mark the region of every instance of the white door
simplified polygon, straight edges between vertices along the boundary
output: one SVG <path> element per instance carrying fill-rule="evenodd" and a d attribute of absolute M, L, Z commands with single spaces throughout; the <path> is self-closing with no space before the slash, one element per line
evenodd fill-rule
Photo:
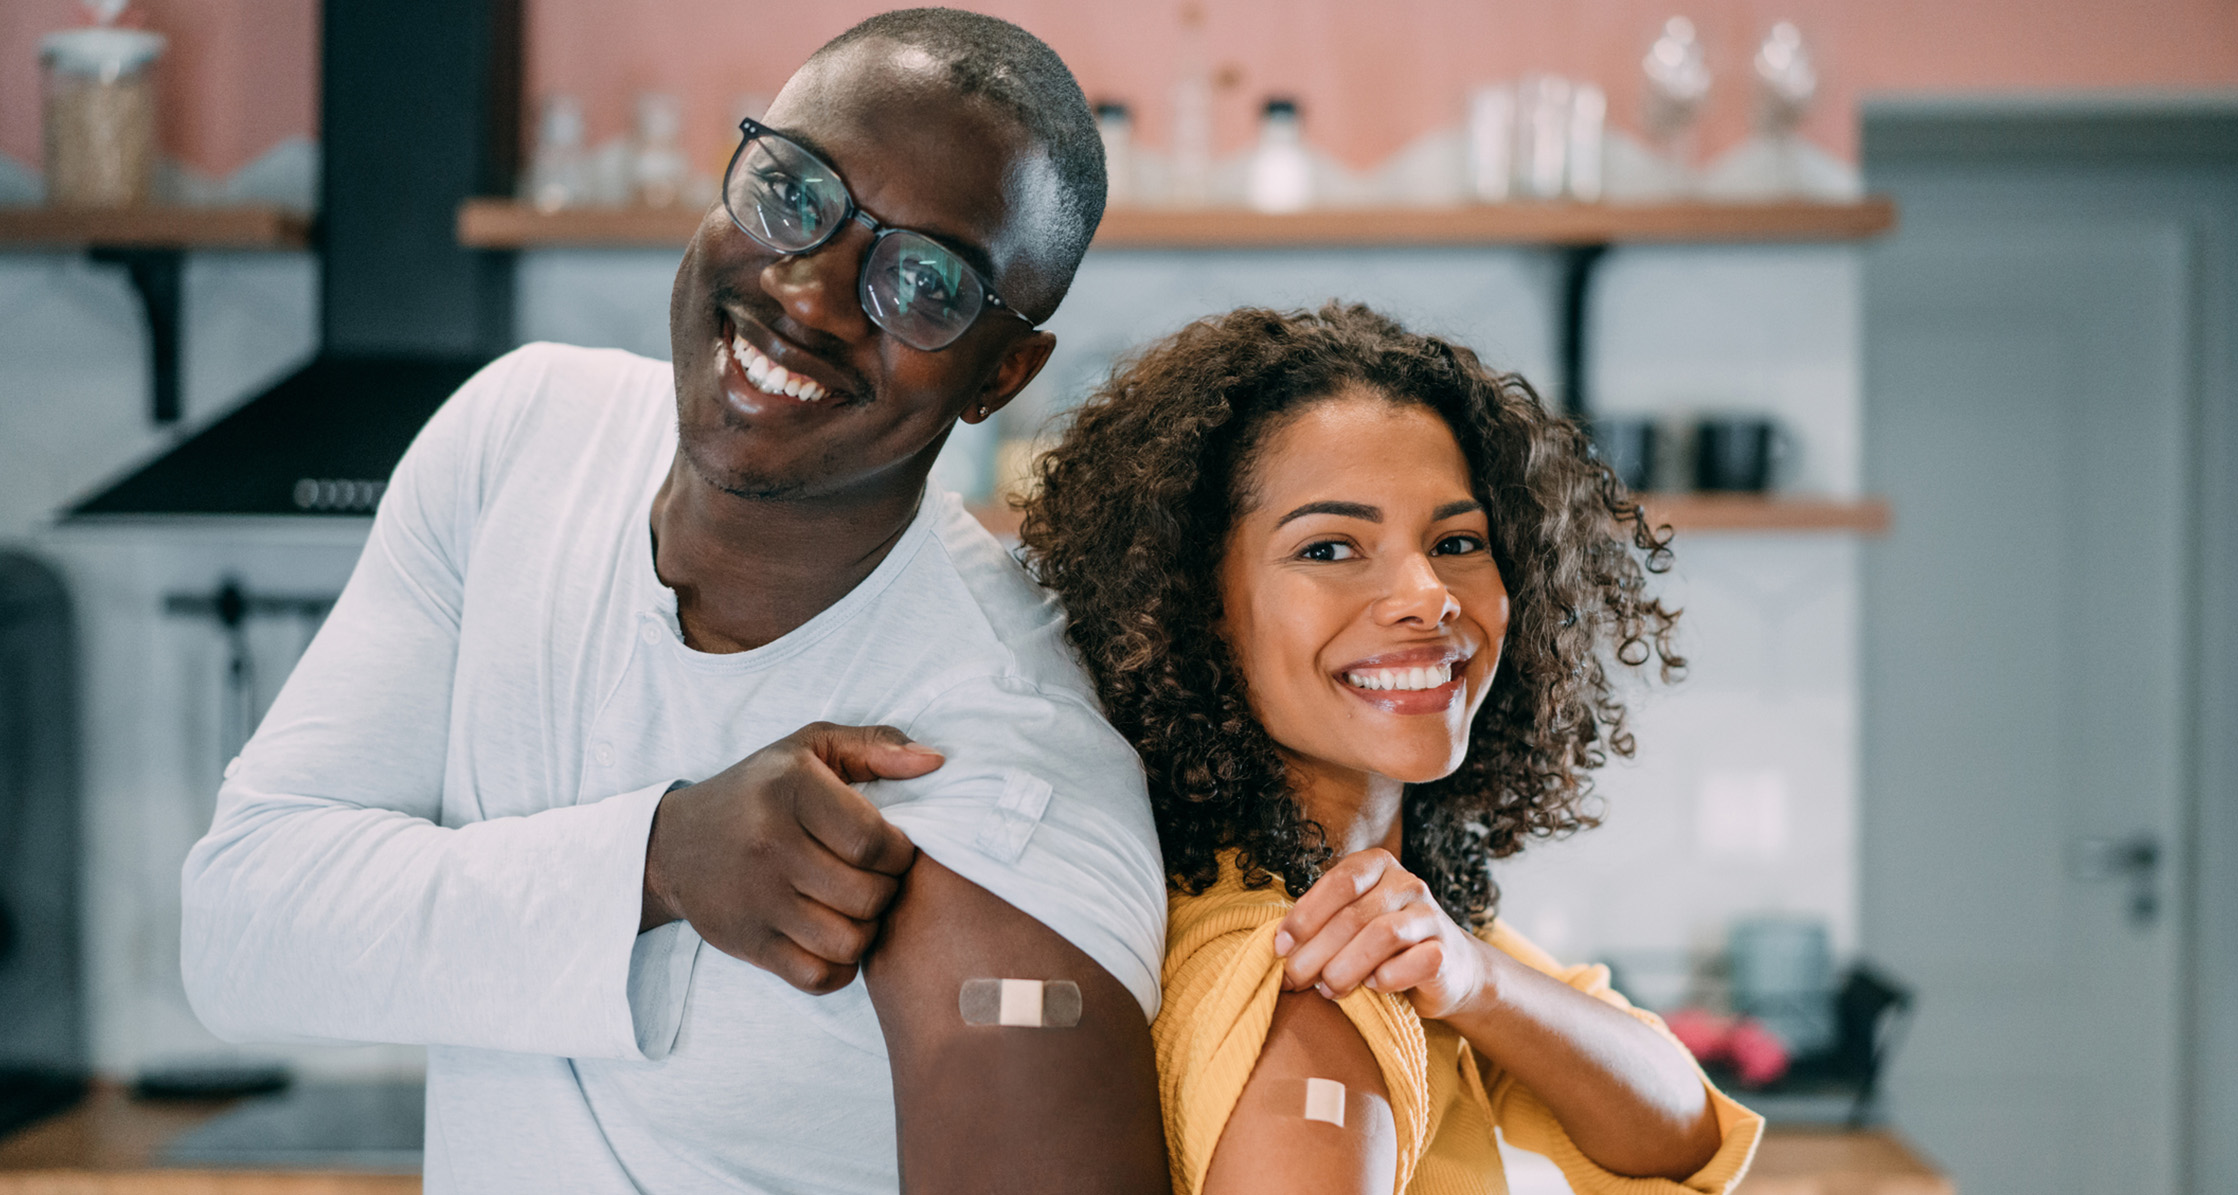
<path fill-rule="evenodd" d="M 1894 500 L 1894 532 L 1867 552 L 1862 931 L 1867 950 L 1919 991 L 1917 1015 L 1886 1090 L 1898 1128 L 1952 1173 L 1964 1195 L 2174 1191 L 2179 1137 L 2177 832 L 2186 780 L 2189 520 L 2191 246 L 2175 219 L 1951 219 L 1915 221 L 1867 264 L 1867 483 Z"/>

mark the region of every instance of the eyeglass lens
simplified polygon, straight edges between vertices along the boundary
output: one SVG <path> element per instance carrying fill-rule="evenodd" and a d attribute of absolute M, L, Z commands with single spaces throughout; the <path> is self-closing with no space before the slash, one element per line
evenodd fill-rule
<path fill-rule="evenodd" d="M 912 347 L 931 352 L 952 343 L 968 329 L 984 307 L 985 289 L 963 261 L 940 243 L 913 231 L 881 230 L 862 271 L 860 301 L 871 320 Z M 744 229 L 767 246 L 783 253 L 806 253 L 831 238 L 848 217 L 851 201 L 843 182 L 822 161 L 785 138 L 765 133 L 748 140 L 726 181 L 726 204 Z"/>
<path fill-rule="evenodd" d="M 985 296 L 981 288 L 967 279 L 965 264 L 943 246 L 919 234 L 900 230 L 883 232 L 865 264 L 861 284 L 861 300 L 866 311 L 882 327 L 914 347 L 927 350 L 951 344 L 978 316 Z"/>

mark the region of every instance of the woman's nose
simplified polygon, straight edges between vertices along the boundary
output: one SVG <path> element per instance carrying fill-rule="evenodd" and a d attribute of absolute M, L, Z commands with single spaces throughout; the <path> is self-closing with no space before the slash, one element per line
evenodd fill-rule
<path fill-rule="evenodd" d="M 868 333 L 868 322 L 857 295 L 858 269 L 864 255 L 866 231 L 852 226 L 810 253 L 779 257 L 764 268 L 759 279 L 765 292 L 778 302 L 786 317 L 796 323 L 841 339 L 855 340 Z"/>
<path fill-rule="evenodd" d="M 1458 616 L 1460 609 L 1458 602 L 1438 574 L 1427 556 L 1415 554 L 1400 562 L 1388 592 L 1377 604 L 1377 620 L 1387 624 L 1414 622 L 1425 627 L 1437 627 Z"/>

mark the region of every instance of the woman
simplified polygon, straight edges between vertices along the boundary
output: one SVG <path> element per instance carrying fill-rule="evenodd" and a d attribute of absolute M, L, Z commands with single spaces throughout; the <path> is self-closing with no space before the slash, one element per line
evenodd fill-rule
<path fill-rule="evenodd" d="M 1591 826 L 1589 769 L 1633 748 L 1607 665 L 1683 667 L 1669 645 L 1675 615 L 1645 593 L 1646 571 L 1667 568 L 1668 551 L 1571 423 L 1549 415 L 1522 380 L 1486 370 L 1468 350 L 1410 332 L 1365 308 L 1330 306 L 1312 314 L 1243 310 L 1199 322 L 1142 353 L 1088 401 L 1042 466 L 1022 531 L 1028 563 L 1068 606 L 1071 637 L 1097 679 L 1108 717 L 1136 744 L 1145 764 L 1173 891 L 1157 1049 L 1176 1191 L 1497 1192 L 1505 1189 L 1493 1133 L 1553 1158 L 1579 1192 L 1725 1191 L 1747 1166 L 1762 1121 L 1712 1088 L 1660 1022 L 1609 990 L 1605 968 L 1562 968 L 1494 918 L 1498 893 L 1487 866 L 1526 842 Z"/>

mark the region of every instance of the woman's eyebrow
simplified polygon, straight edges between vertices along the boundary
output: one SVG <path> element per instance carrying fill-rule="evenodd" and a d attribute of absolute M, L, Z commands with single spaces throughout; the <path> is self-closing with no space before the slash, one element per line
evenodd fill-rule
<path fill-rule="evenodd" d="M 1437 508 L 1433 513 L 1433 521 L 1442 521 L 1459 515 L 1483 510 L 1482 503 L 1472 497 L 1447 503 Z"/>
<path fill-rule="evenodd" d="M 1277 528 L 1293 520 L 1313 514 L 1328 514 L 1359 519 L 1380 524 L 1383 512 L 1377 507 L 1361 503 L 1325 500 L 1306 503 L 1285 514 L 1276 524 Z"/>

